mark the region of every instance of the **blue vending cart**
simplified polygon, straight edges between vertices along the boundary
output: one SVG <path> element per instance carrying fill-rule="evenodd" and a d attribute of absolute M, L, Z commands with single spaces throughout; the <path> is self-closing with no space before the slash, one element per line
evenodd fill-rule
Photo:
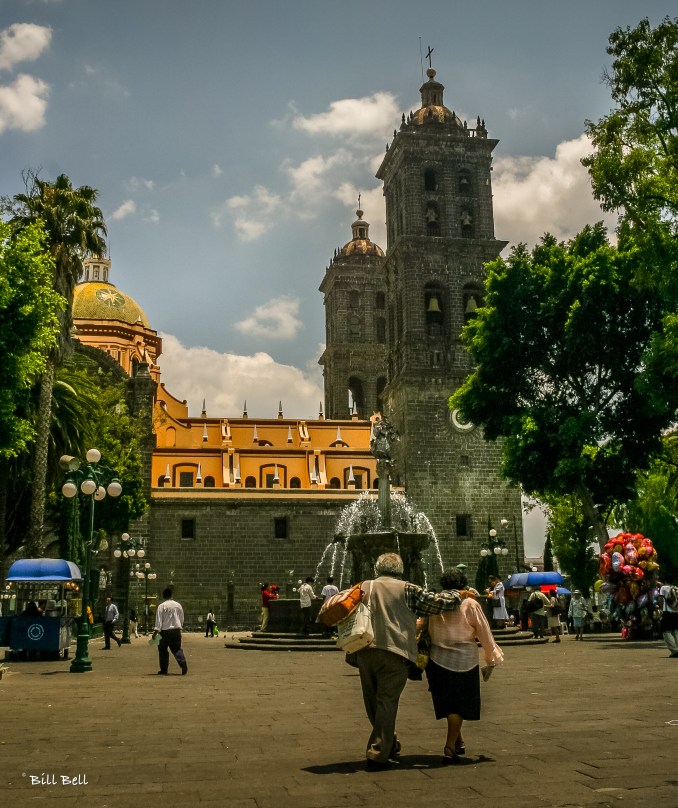
<path fill-rule="evenodd" d="M 79 595 L 79 585 L 82 579 L 78 566 L 72 562 L 61 559 L 23 559 L 13 563 L 6 579 L 15 595 L 16 613 L 0 618 L 0 644 L 8 645 L 13 655 L 23 653 L 28 659 L 46 656 L 67 658 L 77 619 L 81 612 L 82 601 Z"/>

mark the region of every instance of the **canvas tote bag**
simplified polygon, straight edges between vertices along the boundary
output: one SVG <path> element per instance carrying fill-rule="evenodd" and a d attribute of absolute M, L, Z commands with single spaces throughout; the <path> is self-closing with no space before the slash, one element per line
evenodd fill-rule
<path fill-rule="evenodd" d="M 362 601 L 352 612 L 348 617 L 338 623 L 336 628 L 338 633 L 337 647 L 348 653 L 353 653 L 369 646 L 374 639 L 369 602 L 371 593 L 371 582 L 364 582 L 369 584 L 369 590 L 367 594 L 367 599 Z"/>

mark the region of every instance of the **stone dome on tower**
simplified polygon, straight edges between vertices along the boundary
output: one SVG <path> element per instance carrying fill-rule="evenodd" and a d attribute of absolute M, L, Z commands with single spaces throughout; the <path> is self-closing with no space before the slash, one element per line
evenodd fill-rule
<path fill-rule="evenodd" d="M 384 257 L 384 252 L 378 245 L 369 239 L 369 224 L 362 219 L 363 211 L 359 209 L 356 212 L 357 220 L 352 223 L 352 231 L 353 235 L 352 239 L 339 250 L 336 258 L 355 256 L 368 256 Z"/>
<path fill-rule="evenodd" d="M 463 129 L 464 125 L 460 118 L 443 104 L 443 96 L 444 86 L 435 79 L 436 72 L 432 67 L 427 70 L 428 81 L 424 83 L 420 89 L 422 101 L 422 105 L 420 109 L 413 113 L 410 122 L 416 125 L 423 125 L 434 122 L 439 123 L 453 123 Z"/>

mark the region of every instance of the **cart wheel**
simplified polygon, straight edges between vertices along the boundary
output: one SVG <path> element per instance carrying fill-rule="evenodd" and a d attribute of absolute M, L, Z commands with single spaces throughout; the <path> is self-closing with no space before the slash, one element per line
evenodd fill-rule
<path fill-rule="evenodd" d="M 65 660 L 69 658 L 69 649 L 64 649 L 63 654 L 63 659 Z"/>

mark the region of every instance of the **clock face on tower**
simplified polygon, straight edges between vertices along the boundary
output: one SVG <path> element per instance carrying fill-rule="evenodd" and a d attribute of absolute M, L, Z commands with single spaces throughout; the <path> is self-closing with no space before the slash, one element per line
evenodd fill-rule
<path fill-rule="evenodd" d="M 96 291 L 96 297 L 104 304 L 112 308 L 118 308 L 124 306 L 125 298 L 120 293 L 112 289 L 100 289 Z"/>

